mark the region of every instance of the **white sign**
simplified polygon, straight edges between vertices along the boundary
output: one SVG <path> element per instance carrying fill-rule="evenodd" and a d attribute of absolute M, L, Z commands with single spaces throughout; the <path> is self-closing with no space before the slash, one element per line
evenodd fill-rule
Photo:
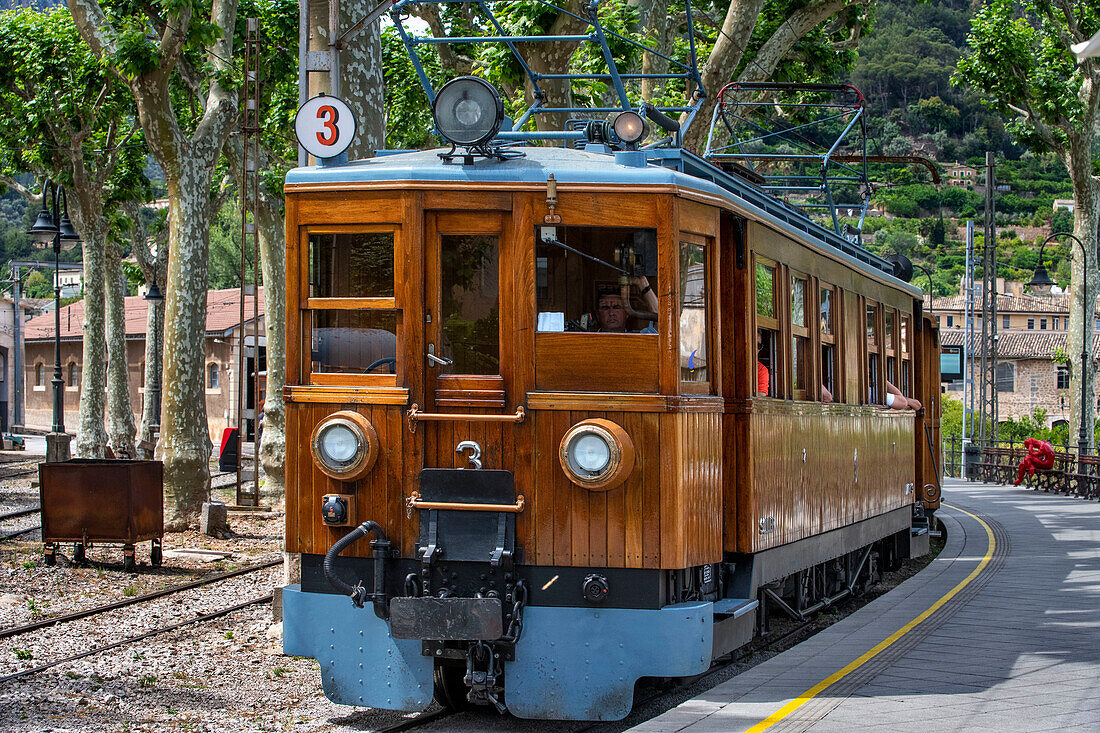
<path fill-rule="evenodd" d="M 342 153 L 349 147 L 356 133 L 357 125 L 354 113 L 348 104 L 338 97 L 320 95 L 309 100 L 299 108 L 295 120 L 295 129 L 297 140 L 307 152 L 317 158 L 332 158 Z"/>

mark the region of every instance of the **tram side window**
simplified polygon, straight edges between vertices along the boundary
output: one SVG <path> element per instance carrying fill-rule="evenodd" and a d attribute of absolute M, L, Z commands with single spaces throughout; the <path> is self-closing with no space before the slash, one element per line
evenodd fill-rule
<path fill-rule="evenodd" d="M 395 296 L 394 232 L 341 232 L 337 233 L 314 233 L 309 236 L 309 285 L 311 339 L 310 350 L 311 371 L 315 373 L 392 374 L 396 372 L 398 311 Z"/>
<path fill-rule="evenodd" d="M 901 379 L 900 388 L 903 394 L 908 396 L 913 394 L 911 390 L 911 361 L 909 339 L 909 318 L 903 315 L 900 319 L 900 336 L 902 363 L 900 380 Z"/>
<path fill-rule="evenodd" d="M 885 379 L 892 384 L 896 385 L 900 384 L 897 369 L 897 363 L 896 352 L 894 344 L 894 336 L 895 312 L 889 309 L 884 309 L 884 322 L 883 349 L 885 356 L 885 364 L 886 368 Z"/>
<path fill-rule="evenodd" d="M 808 388 L 810 352 L 809 325 L 807 310 L 808 281 L 796 275 L 791 275 L 791 304 L 792 350 L 791 354 L 793 395 L 795 399 L 803 400 L 807 398 Z"/>
<path fill-rule="evenodd" d="M 680 242 L 679 278 L 680 305 L 679 318 L 681 382 L 706 383 L 710 380 L 708 365 L 708 334 L 709 330 L 707 281 L 706 248 L 700 243 Z"/>
<path fill-rule="evenodd" d="M 866 334 L 868 357 L 868 403 L 873 404 L 882 404 L 884 400 L 880 392 L 880 362 L 878 328 L 878 305 L 868 303 L 865 307 L 866 321 Z"/>
<path fill-rule="evenodd" d="M 553 331 L 656 334 L 659 283 L 657 276 L 657 230 L 620 227 L 597 227 L 559 226 L 536 228 L 536 303 L 538 312 L 537 329 L 541 332 Z"/>
<path fill-rule="evenodd" d="M 778 325 L 776 297 L 776 266 L 771 263 L 757 261 L 755 267 L 756 295 L 757 353 L 757 381 L 754 393 L 758 396 L 776 397 L 778 393 L 776 368 L 778 364 Z"/>
<path fill-rule="evenodd" d="M 835 291 L 830 287 L 822 286 L 819 290 L 819 324 L 821 335 L 821 350 L 823 401 L 834 401 L 839 400 L 835 371 L 836 341 L 834 319 L 834 313 Z"/>

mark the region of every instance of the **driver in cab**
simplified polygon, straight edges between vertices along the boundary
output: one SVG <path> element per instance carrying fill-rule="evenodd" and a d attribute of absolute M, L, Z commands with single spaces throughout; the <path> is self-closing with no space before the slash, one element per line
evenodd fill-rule
<path fill-rule="evenodd" d="M 612 289 L 601 290 L 596 307 L 596 318 L 598 326 L 597 332 L 616 333 L 627 333 L 627 321 L 631 314 L 627 311 L 621 293 Z M 645 276 L 633 277 L 633 283 L 641 295 L 650 311 L 656 312 L 658 304 L 656 295 Z M 658 333 L 651 322 L 635 333 L 653 334 Z"/>

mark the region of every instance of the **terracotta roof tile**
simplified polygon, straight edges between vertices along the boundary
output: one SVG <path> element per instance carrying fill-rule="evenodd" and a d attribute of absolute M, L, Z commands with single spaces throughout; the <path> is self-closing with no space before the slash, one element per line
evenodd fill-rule
<path fill-rule="evenodd" d="M 996 305 L 998 313 L 1042 313 L 1069 314 L 1069 297 L 1068 292 L 1049 296 L 1037 296 L 1031 295 L 1017 296 L 998 294 Z M 965 312 L 966 298 L 960 295 L 935 298 L 932 302 L 932 312 L 944 311 Z M 975 313 L 979 312 L 981 308 L 981 299 L 976 297 L 974 303 Z M 1100 314 L 1100 299 L 1098 299 L 1097 314 Z"/>
<path fill-rule="evenodd" d="M 1067 336 L 1065 332 L 1019 331 L 1005 331 L 998 334 L 997 350 L 998 358 L 1015 359 L 1052 359 L 1058 350 L 1065 352 L 1067 348 Z M 963 342 L 963 332 L 960 328 L 940 331 L 941 346 L 961 346 Z M 1093 354 L 1100 348 L 1100 334 L 1093 333 Z M 981 340 L 981 334 L 976 333 L 970 346 L 973 351 Z"/>
<path fill-rule="evenodd" d="M 240 289 L 233 289 L 207 291 L 206 332 L 224 332 L 238 325 L 240 320 Z M 148 302 L 141 296 L 126 296 L 125 301 L 125 326 L 127 336 L 145 336 Z M 61 339 L 83 339 L 84 301 L 82 300 L 61 309 Z M 55 335 L 53 312 L 30 319 L 24 326 L 25 339 L 29 341 L 53 339 Z M 246 296 L 245 307 L 245 320 L 250 322 L 252 315 L 252 296 Z M 258 304 L 259 316 L 264 314 L 263 288 L 259 288 Z"/>

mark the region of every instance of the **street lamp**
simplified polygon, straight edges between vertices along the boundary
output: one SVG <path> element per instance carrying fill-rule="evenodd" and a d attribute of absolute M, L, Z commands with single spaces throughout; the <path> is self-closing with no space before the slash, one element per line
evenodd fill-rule
<path fill-rule="evenodd" d="M 153 362 L 152 379 L 146 391 L 153 406 L 153 424 L 152 433 L 159 433 L 159 422 L 161 407 L 160 395 L 161 389 L 161 349 L 159 341 L 159 321 L 154 311 L 154 317 L 152 321 L 154 333 L 150 335 L 154 338 L 153 351 Z M 144 298 L 148 303 L 150 308 L 156 308 L 165 300 L 164 296 L 157 282 L 157 265 L 156 254 L 154 254 L 154 273 Z"/>
<path fill-rule="evenodd" d="M 60 294 L 61 290 L 59 260 L 61 249 L 69 250 L 76 246 L 80 238 L 68 217 L 65 193 L 61 186 L 52 183 L 47 179 L 43 187 L 42 206 L 35 223 L 28 232 L 34 237 L 36 248 L 43 249 L 52 243 L 55 259 L 55 365 L 53 381 L 53 424 L 50 432 L 59 436 L 65 433 L 63 383 L 61 360 Z M 52 213 L 47 207 L 47 196 L 52 194 Z M 61 212 L 59 219 L 59 196 Z M 66 459 L 68 451 L 64 450 Z M 55 439 L 56 444 L 61 439 Z"/>
<path fill-rule="evenodd" d="M 1090 336 L 1090 323 L 1088 298 L 1082 296 L 1082 342 L 1081 365 L 1081 399 L 1078 449 L 1079 465 L 1079 473 L 1084 474 L 1085 470 L 1081 460 L 1087 453 L 1088 439 L 1086 420 L 1086 383 L 1088 351 Z M 1040 245 L 1039 262 L 1032 279 L 1028 284 L 1035 292 L 1041 295 L 1049 294 L 1054 282 L 1049 275 L 1043 263 L 1043 251 L 1047 243 L 1060 236 L 1068 237 L 1080 246 L 1083 258 L 1082 279 L 1082 287 L 1084 288 L 1088 264 L 1086 247 L 1082 241 L 1072 233 L 1064 232 L 1051 234 Z M 1087 287 L 1082 293 L 1087 295 Z"/>

